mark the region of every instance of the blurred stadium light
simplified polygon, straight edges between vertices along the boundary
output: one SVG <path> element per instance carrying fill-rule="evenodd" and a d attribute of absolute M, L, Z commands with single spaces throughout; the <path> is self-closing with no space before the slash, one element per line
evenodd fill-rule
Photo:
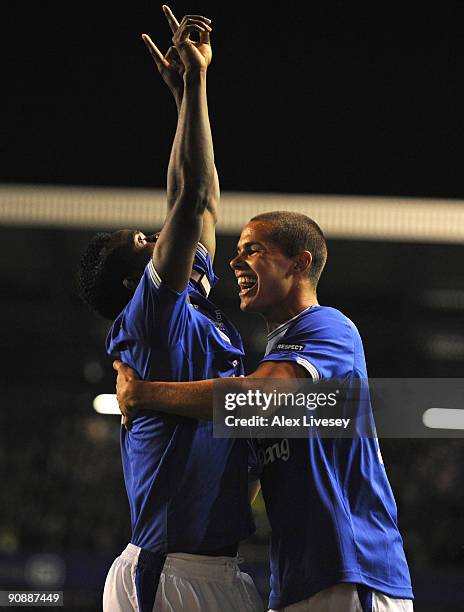
<path fill-rule="evenodd" d="M 121 415 L 116 397 L 116 395 L 112 394 L 100 394 L 94 398 L 93 403 L 93 407 L 96 412 L 100 414 L 114 414 Z"/>
<path fill-rule="evenodd" d="M 464 290 L 454 288 L 452 289 L 437 289 L 429 289 L 424 292 L 423 298 L 423 302 L 425 306 L 431 309 L 451 311 L 457 311 L 464 310 Z"/>
<path fill-rule="evenodd" d="M 426 427 L 433 429 L 439 429 L 464 430 L 464 409 L 430 408 L 423 413 L 423 422 Z"/>
<path fill-rule="evenodd" d="M 316 219 L 329 238 L 460 243 L 464 241 L 464 202 L 456 200 L 305 195 L 297 194 L 275 194 L 226 192 L 222 194 L 222 205 L 219 231 L 226 233 L 237 233 L 242 227 L 244 222 L 259 213 L 272 210 L 291 210 L 304 213 Z M 165 192 L 160 190 L 84 187 L 65 187 L 38 185 L 0 185 L 0 223 L 5 225 L 73 228 L 115 228 L 139 226 L 145 228 L 163 224 L 165 207 Z"/>
<path fill-rule="evenodd" d="M 429 356 L 433 359 L 444 360 L 459 360 L 464 359 L 464 337 L 462 334 L 452 333 L 431 333 L 424 343 Z"/>

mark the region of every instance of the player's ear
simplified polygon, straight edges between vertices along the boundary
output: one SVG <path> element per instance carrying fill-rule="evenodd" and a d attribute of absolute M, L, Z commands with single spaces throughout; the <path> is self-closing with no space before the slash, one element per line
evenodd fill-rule
<path fill-rule="evenodd" d="M 141 275 L 142 274 L 135 272 L 133 272 L 129 274 L 123 279 L 123 284 L 126 289 L 132 292 L 135 291 L 136 288 L 140 281 Z"/>
<path fill-rule="evenodd" d="M 312 263 L 312 255 L 310 251 L 305 250 L 298 254 L 294 259 L 293 270 L 297 273 L 307 273 Z"/>

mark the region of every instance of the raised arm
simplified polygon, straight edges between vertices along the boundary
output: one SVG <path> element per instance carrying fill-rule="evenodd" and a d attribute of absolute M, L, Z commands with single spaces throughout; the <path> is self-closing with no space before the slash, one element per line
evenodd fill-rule
<path fill-rule="evenodd" d="M 214 159 L 206 96 L 206 72 L 212 56 L 209 40 L 210 27 L 208 18 L 197 16 L 186 16 L 181 22 L 173 37 L 173 42 L 180 56 L 184 66 L 184 91 L 180 107 L 178 125 L 178 169 L 179 183 L 178 192 L 172 208 L 169 212 L 153 253 L 153 262 L 156 272 L 165 284 L 177 291 L 184 290 L 190 277 L 196 246 L 201 234 L 203 223 L 203 216 L 214 175 Z M 201 42 L 195 42 L 189 37 L 195 32 L 199 34 Z"/>
<path fill-rule="evenodd" d="M 168 215 L 180 195 L 182 182 L 181 171 L 182 158 L 181 151 L 182 128 L 180 118 L 180 114 L 184 91 L 184 64 L 175 46 L 171 46 L 164 57 L 154 42 L 146 33 L 142 37 L 157 67 L 158 71 L 170 90 L 175 100 L 178 112 L 178 120 L 176 132 L 171 151 L 167 175 L 167 205 Z M 215 229 L 217 218 L 217 211 L 220 195 L 218 175 L 215 166 L 211 183 L 206 195 L 206 199 L 203 217 L 203 225 L 200 240 L 208 250 L 212 259 L 215 252 Z M 167 6 L 162 7 L 174 36 L 180 25 L 176 18 Z M 196 16 L 190 16 L 193 20 Z"/>

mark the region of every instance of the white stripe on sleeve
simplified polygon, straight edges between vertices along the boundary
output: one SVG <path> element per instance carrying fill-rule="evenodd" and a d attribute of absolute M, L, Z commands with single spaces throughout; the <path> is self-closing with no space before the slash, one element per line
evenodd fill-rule
<path fill-rule="evenodd" d="M 198 242 L 197 246 L 197 250 L 206 258 L 207 254 L 208 256 L 208 251 L 204 245 L 202 243 Z"/>
<path fill-rule="evenodd" d="M 162 281 L 153 264 L 152 260 L 149 261 L 148 268 L 150 276 L 150 277 L 155 287 L 158 288 L 160 287 Z"/>
<path fill-rule="evenodd" d="M 307 370 L 311 376 L 313 380 L 313 381 L 317 381 L 321 378 L 320 377 L 319 373 L 315 366 L 306 359 L 298 356 L 296 360 L 296 362 Z"/>

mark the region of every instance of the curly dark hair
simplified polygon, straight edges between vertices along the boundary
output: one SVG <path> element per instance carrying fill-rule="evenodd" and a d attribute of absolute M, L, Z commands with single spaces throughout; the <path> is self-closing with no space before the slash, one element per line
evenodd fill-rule
<path fill-rule="evenodd" d="M 108 233 L 98 233 L 91 240 L 81 258 L 77 273 L 77 290 L 80 297 L 90 308 L 109 320 L 113 321 L 123 309 L 132 296 L 133 292 L 127 289 L 123 284 L 123 280 L 133 268 L 133 262 L 130 257 L 131 252 L 130 243 L 114 239 L 114 234 Z"/>
<path fill-rule="evenodd" d="M 249 222 L 262 221 L 271 223 L 272 227 L 270 231 L 270 239 L 279 245 L 288 257 L 292 257 L 305 250 L 310 251 L 313 257 L 311 266 L 308 273 L 309 278 L 316 288 L 327 259 L 327 247 L 325 238 L 323 232 L 315 221 L 309 217 L 301 213 L 286 211 L 274 211 L 256 215 Z"/>

